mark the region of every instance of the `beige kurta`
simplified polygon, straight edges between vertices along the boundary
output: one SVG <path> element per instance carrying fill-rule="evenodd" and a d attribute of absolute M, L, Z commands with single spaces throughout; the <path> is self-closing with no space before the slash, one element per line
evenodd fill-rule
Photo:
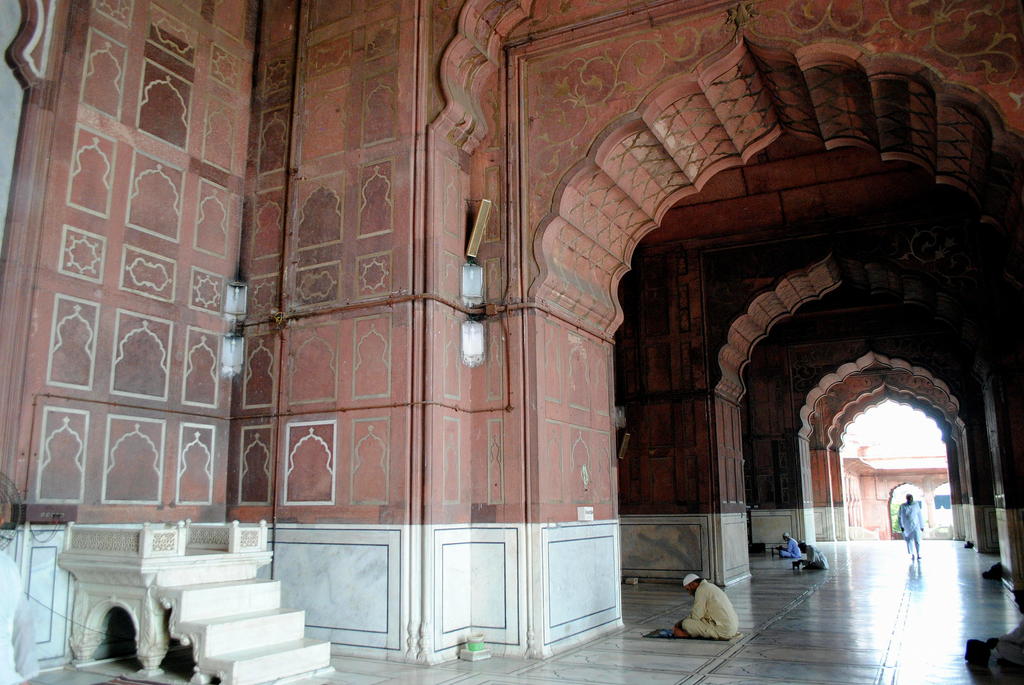
<path fill-rule="evenodd" d="M 706 580 L 702 580 L 697 589 L 694 596 L 694 603 L 690 616 L 682 621 L 681 626 L 690 636 L 717 639 L 730 639 L 738 635 L 738 618 L 730 601 L 724 592 L 720 588 Z"/>

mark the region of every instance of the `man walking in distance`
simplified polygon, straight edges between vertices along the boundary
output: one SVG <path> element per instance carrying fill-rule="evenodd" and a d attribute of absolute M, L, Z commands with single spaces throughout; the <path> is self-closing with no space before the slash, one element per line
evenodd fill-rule
<path fill-rule="evenodd" d="M 738 636 L 738 617 L 729 599 L 720 588 L 695 574 L 689 574 L 683 580 L 684 587 L 694 598 L 694 603 L 689 617 L 678 622 L 673 629 L 673 635 L 678 638 L 700 638 L 726 640 Z"/>
<path fill-rule="evenodd" d="M 920 537 L 924 527 L 924 522 L 920 502 L 915 502 L 912 494 L 908 493 L 906 497 L 906 502 L 900 505 L 898 515 L 898 522 L 907 545 L 907 549 L 912 558 L 920 559 Z"/>

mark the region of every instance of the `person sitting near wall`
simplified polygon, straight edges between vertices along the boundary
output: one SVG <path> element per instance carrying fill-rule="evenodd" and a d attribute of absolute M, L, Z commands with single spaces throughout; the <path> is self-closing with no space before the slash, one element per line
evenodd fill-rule
<path fill-rule="evenodd" d="M 1008 633 L 998 638 L 990 638 L 984 642 L 972 639 L 967 641 L 966 647 L 965 658 L 970 664 L 986 666 L 993 651 L 999 661 L 1024 666 L 1024 618 L 1016 628 Z M 1019 610 L 1024 614 L 1024 591 L 1014 591 L 1014 597 Z"/>
<path fill-rule="evenodd" d="M 778 550 L 780 558 L 802 559 L 803 555 L 796 540 L 788 535 L 788 533 L 784 533 L 782 537 L 786 544 L 778 546 L 774 549 Z"/>
<path fill-rule="evenodd" d="M 828 570 L 829 566 L 826 558 L 813 544 L 805 544 L 807 559 L 803 560 L 794 561 L 794 566 L 798 568 L 802 566 L 802 568 L 810 570 Z"/>
<path fill-rule="evenodd" d="M 722 640 L 728 640 L 738 636 L 738 617 L 729 599 L 722 589 L 695 574 L 688 574 L 684 579 L 683 584 L 688 593 L 694 597 L 694 603 L 689 616 L 676 624 L 673 628 L 673 636 L 679 638 L 700 638 Z"/>

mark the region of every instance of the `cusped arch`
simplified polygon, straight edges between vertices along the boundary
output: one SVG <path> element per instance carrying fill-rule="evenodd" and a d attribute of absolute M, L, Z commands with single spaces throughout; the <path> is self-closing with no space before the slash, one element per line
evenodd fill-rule
<path fill-rule="evenodd" d="M 455 34 L 445 49 L 440 62 L 440 81 L 446 103 L 430 126 L 438 136 L 468 153 L 472 153 L 487 134 L 486 120 L 480 107 L 482 89 L 497 72 L 502 59 L 502 50 L 507 37 L 513 28 L 529 16 L 533 0 L 510 0 L 506 2 L 494 2 L 490 0 L 468 0 L 460 10 Z"/>
<path fill-rule="evenodd" d="M 129 618 L 137 636 L 142 634 L 139 618 L 135 608 L 128 602 L 115 597 L 96 598 L 89 608 L 84 619 L 79 627 L 81 631 L 93 634 L 89 637 L 106 636 L 105 621 L 109 613 L 114 609 L 122 610 Z M 93 652 L 80 658 L 90 659 L 99 645 L 99 640 L 92 646 Z M 87 639 L 83 644 L 90 643 Z"/>
<path fill-rule="evenodd" d="M 952 414 L 927 392 L 916 391 L 906 388 L 895 387 L 887 382 L 876 387 L 859 395 L 846 404 L 841 411 L 837 412 L 828 426 L 822 426 L 825 433 L 825 446 L 831 451 L 838 452 L 842 436 L 849 425 L 868 410 L 888 400 L 909 406 L 920 411 L 936 422 L 940 429 L 945 427 L 945 438 L 959 442 L 959 437 L 965 425 L 957 414 Z"/>
<path fill-rule="evenodd" d="M 721 377 L 715 388 L 716 395 L 731 402 L 737 402 L 746 394 L 742 374 L 755 345 L 768 335 L 774 325 L 795 313 L 805 303 L 816 301 L 845 283 L 872 295 L 885 294 L 896 298 L 904 304 L 922 307 L 953 330 L 967 349 L 976 349 L 980 333 L 978 324 L 958 299 L 940 289 L 928 278 L 915 273 L 902 271 L 890 264 L 882 262 L 862 262 L 850 259 L 838 259 L 832 254 L 820 261 L 783 276 L 774 287 L 754 297 L 743 313 L 733 320 L 718 356 Z"/>
<path fill-rule="evenodd" d="M 953 425 L 963 426 L 959 416 L 960 405 L 959 401 L 946 383 L 926 369 L 904 360 L 870 351 L 853 361 L 843 364 L 834 371 L 824 375 L 808 393 L 799 413 L 801 424 L 798 436 L 809 439 L 813 431 L 813 420 L 818 402 L 850 377 L 868 370 L 888 369 L 894 371 L 905 371 L 910 377 L 921 380 L 929 390 L 928 397 L 918 396 L 917 399 L 941 412 L 944 418 Z M 887 398 L 894 399 L 896 394 L 913 395 L 904 388 L 895 388 L 887 383 L 881 387 L 889 394 L 868 406 L 873 406 Z"/>
<path fill-rule="evenodd" d="M 537 271 L 529 295 L 558 307 L 602 333 L 612 333 L 623 318 L 615 293 L 639 240 L 658 226 L 665 213 L 683 197 L 698 193 L 710 177 L 727 168 L 743 165 L 784 133 L 819 141 L 825 149 L 855 146 L 875 150 L 881 159 L 916 163 L 938 183 L 955 186 L 973 200 L 987 221 L 998 224 L 1019 211 L 1020 161 L 1011 151 L 994 149 L 996 125 L 970 103 L 923 80 L 920 67 L 908 73 L 868 71 L 848 55 L 817 49 L 799 55 L 757 47 L 743 40 L 722 57 L 692 73 L 682 74 L 654 88 L 637 110 L 615 120 L 595 139 L 587 155 L 563 175 L 548 213 L 539 223 L 532 242 Z"/>

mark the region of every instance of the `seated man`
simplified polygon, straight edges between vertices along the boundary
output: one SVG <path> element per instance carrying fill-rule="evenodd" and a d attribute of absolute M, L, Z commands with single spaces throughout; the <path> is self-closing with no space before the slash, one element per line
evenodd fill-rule
<path fill-rule="evenodd" d="M 802 559 L 803 555 L 796 540 L 790 537 L 788 533 L 784 533 L 782 537 L 786 545 L 782 546 L 777 546 L 775 549 L 779 551 L 779 555 L 781 558 Z"/>
<path fill-rule="evenodd" d="M 1015 628 L 1015 629 L 999 638 L 996 639 L 996 643 L 994 648 L 997 658 L 1019 665 L 1024 665 L 1024 620 Z"/>
<path fill-rule="evenodd" d="M 829 569 L 826 557 L 813 545 L 807 543 L 806 548 L 807 559 L 793 562 L 795 564 L 802 564 L 803 568 L 814 570 L 825 570 Z"/>
<path fill-rule="evenodd" d="M 998 638 L 991 638 L 984 642 L 977 640 L 968 640 L 965 658 L 969 663 L 983 666 L 987 664 L 993 651 L 1000 661 L 1024 666 L 1024 619 L 1014 630 Z M 1014 591 L 1014 597 L 1019 610 L 1024 614 L 1024 591 Z"/>
<path fill-rule="evenodd" d="M 704 638 L 726 640 L 738 636 L 738 618 L 730 601 L 724 592 L 718 587 L 694 574 L 689 574 L 683 579 L 684 587 L 694 598 L 694 603 L 689 617 L 678 622 L 673 629 L 673 636 L 680 638 Z"/>

